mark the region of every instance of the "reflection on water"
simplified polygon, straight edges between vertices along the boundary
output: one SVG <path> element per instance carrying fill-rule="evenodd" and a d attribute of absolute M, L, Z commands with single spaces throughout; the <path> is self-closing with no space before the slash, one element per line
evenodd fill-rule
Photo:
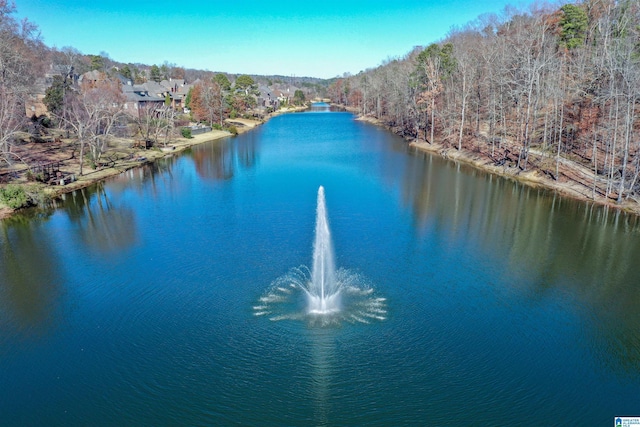
<path fill-rule="evenodd" d="M 330 104 L 323 102 L 316 102 L 311 104 L 310 108 L 311 112 L 330 112 Z"/>
<path fill-rule="evenodd" d="M 127 190 L 156 197 L 182 184 L 174 181 L 173 170 L 181 156 L 169 156 L 139 168 L 129 170 L 105 183 L 101 183 L 63 195 L 61 200 L 53 202 L 52 208 L 61 208 L 73 226 L 62 235 L 51 236 L 40 227 L 53 211 L 45 212 L 32 209 L 1 221 L 0 248 L 0 328 L 18 329 L 30 334 L 43 332 L 54 324 L 52 315 L 60 301 L 62 282 L 58 252 L 65 245 L 60 242 L 69 238 L 82 242 L 83 246 L 101 254 L 108 255 L 131 248 L 139 242 L 137 218 L 134 209 L 121 201 L 119 196 Z M 256 131 L 238 143 L 233 139 L 228 139 L 196 147 L 186 153 L 192 157 L 198 175 L 206 179 L 223 180 L 232 178 L 237 168 L 247 169 L 255 167 L 258 160 Z"/>
<path fill-rule="evenodd" d="M 231 139 L 227 138 L 213 143 L 193 147 L 188 153 L 194 162 L 197 174 L 204 179 L 216 181 L 224 181 L 233 178 L 237 168 L 249 169 L 254 167 L 258 160 L 258 131 L 254 131 L 244 135 L 242 139 Z"/>
<path fill-rule="evenodd" d="M 480 245 L 479 249 L 499 265 L 506 263 L 508 270 L 500 273 L 511 277 L 513 287 L 529 286 L 519 290 L 533 299 L 542 298 L 551 291 L 570 292 L 583 307 L 585 320 L 592 327 L 584 329 L 598 334 L 587 339 L 597 351 L 611 351 L 600 356 L 604 363 L 640 376 L 640 310 L 640 262 L 640 223 L 638 217 L 613 209 L 575 201 L 490 175 L 456 164 L 452 167 L 441 167 L 442 160 L 421 152 L 415 152 L 404 171 L 402 201 L 413 210 L 417 230 L 450 230 L 451 239 Z M 561 284 L 565 289 L 550 289 Z"/>
<path fill-rule="evenodd" d="M 135 244 L 137 239 L 137 230 L 135 214 L 131 208 L 123 205 L 115 205 L 104 188 L 104 184 L 100 183 L 87 189 L 82 189 L 66 195 L 64 199 L 67 214 L 75 225 L 75 231 L 85 245 L 99 252 L 104 253 L 125 249 Z"/>
<path fill-rule="evenodd" d="M 334 337 L 330 330 L 313 328 L 315 329 L 310 330 L 311 348 L 311 354 L 312 372 L 310 376 L 313 382 L 312 387 L 312 393 L 314 404 L 314 425 L 319 426 L 330 425 L 329 413 L 331 412 L 330 403 L 331 399 L 330 390 L 333 372 L 332 360 L 335 352 L 335 348 Z"/>
<path fill-rule="evenodd" d="M 436 167 L 433 163 L 441 161 L 429 155 L 416 153 L 405 174 L 403 201 L 413 209 L 418 229 L 431 227 L 450 230 L 453 238 L 480 242 L 485 250 L 493 252 L 500 250 L 499 256 L 508 260 L 513 270 L 525 270 L 529 273 L 544 278 L 546 282 L 555 282 L 558 277 L 571 277 L 581 293 L 592 287 L 616 287 L 622 291 L 637 280 L 638 263 L 634 262 L 640 249 L 640 230 L 638 217 L 612 209 L 568 200 L 543 190 L 536 190 L 518 183 L 505 180 L 457 164 L 451 168 Z"/>
<path fill-rule="evenodd" d="M 227 180 L 233 178 L 234 174 L 234 161 L 233 152 L 229 149 L 228 144 L 209 144 L 204 148 L 199 148 L 192 151 L 192 155 L 197 173 L 202 178 L 217 181 Z"/>
<path fill-rule="evenodd" d="M 2 230 L 0 237 L 0 324 L 3 328 L 10 324 L 10 329 L 29 334 L 41 334 L 55 324 L 54 313 L 60 303 L 64 281 L 61 270 L 63 251 L 69 250 L 66 241 L 81 241 L 84 247 L 106 255 L 129 248 L 137 242 L 137 230 L 135 214 L 131 208 L 121 204 L 114 204 L 102 183 L 64 195 L 61 201 L 55 202 L 53 206 L 62 206 L 73 227 L 60 233 L 51 233 L 43 226 L 53 211 L 43 212 L 31 209 L 0 222 Z"/>
<path fill-rule="evenodd" d="M 147 164 L 139 168 L 131 169 L 110 180 L 108 186 L 111 193 L 118 194 L 130 190 L 134 190 L 139 194 L 143 194 L 143 190 L 148 191 L 154 199 L 165 192 L 174 189 L 176 183 L 173 176 L 173 168 L 180 158 L 177 156 L 168 156 Z"/>
<path fill-rule="evenodd" d="M 252 131 L 244 136 L 241 140 L 229 141 L 228 146 L 230 145 L 236 149 L 238 161 L 239 165 L 245 169 L 251 169 L 257 165 L 259 157 L 259 145 L 260 137 L 258 131 Z"/>
<path fill-rule="evenodd" d="M 54 314 L 61 295 L 62 278 L 58 269 L 56 247 L 50 236 L 42 231 L 39 223 L 44 219 L 42 215 L 34 216 L 35 212 L 31 211 L 27 216 L 17 215 L 0 223 L 0 353 L 7 349 L 1 344 L 6 332 L 10 331 L 27 336 L 40 336 L 54 325 Z"/>

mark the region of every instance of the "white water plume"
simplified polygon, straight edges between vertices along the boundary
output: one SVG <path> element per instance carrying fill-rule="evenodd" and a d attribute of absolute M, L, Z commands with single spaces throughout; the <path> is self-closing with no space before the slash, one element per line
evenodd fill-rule
<path fill-rule="evenodd" d="M 387 315 L 385 298 L 375 296 L 374 289 L 367 285 L 364 277 L 344 269 L 336 269 L 333 248 L 328 220 L 324 190 L 322 186 L 318 190 L 315 236 L 313 248 L 313 266 L 311 271 L 305 266 L 293 268 L 286 274 L 275 280 L 253 308 L 255 316 L 265 316 L 274 321 L 289 319 L 306 320 L 313 324 L 328 325 L 345 322 L 356 323 L 366 323 L 385 320 Z"/>

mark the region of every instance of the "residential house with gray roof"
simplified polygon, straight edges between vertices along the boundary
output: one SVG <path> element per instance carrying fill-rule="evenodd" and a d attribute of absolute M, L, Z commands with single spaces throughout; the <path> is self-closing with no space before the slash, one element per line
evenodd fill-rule
<path fill-rule="evenodd" d="M 156 93 L 157 87 L 152 85 L 150 89 L 147 83 L 140 85 L 131 85 L 127 84 L 121 86 L 126 99 L 124 108 L 129 114 L 136 115 L 141 108 L 152 106 L 161 107 L 165 101 L 165 97 L 161 94 Z"/>

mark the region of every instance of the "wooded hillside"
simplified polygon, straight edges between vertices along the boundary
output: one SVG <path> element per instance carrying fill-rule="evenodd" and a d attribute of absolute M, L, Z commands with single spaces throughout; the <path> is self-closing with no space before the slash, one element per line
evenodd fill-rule
<path fill-rule="evenodd" d="M 389 61 L 377 68 L 336 81 L 330 89 L 332 101 L 354 108 L 361 114 L 379 119 L 406 138 L 438 143 L 487 156 L 496 164 L 507 164 L 524 171 L 536 168 L 556 181 L 562 173 L 562 165 L 570 162 L 575 169 L 583 171 L 581 184 L 591 187 L 592 198 L 605 197 L 611 200 L 640 200 L 640 141 L 638 111 L 640 100 L 640 3 L 636 0 L 586 0 L 580 3 L 567 4 L 557 9 L 550 6 L 537 7 L 525 12 L 507 8 L 502 16 L 484 15 L 462 28 L 452 30 L 441 42 L 415 49 L 403 58 Z"/>

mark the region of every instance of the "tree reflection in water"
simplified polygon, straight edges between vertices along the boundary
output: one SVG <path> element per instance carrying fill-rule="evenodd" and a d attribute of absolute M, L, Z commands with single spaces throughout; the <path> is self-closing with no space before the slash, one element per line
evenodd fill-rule
<path fill-rule="evenodd" d="M 190 153 L 195 165 L 196 171 L 201 178 L 216 181 L 221 181 L 228 180 L 233 178 L 238 167 L 249 169 L 255 166 L 258 160 L 258 151 L 257 142 L 259 137 L 255 132 L 245 133 L 241 139 L 225 139 L 193 147 Z"/>
<path fill-rule="evenodd" d="M 87 246 L 101 253 L 106 253 L 125 249 L 135 244 L 137 240 L 136 218 L 132 209 L 122 205 L 114 205 L 104 188 L 104 184 L 100 183 L 90 188 L 78 190 L 68 197 L 66 203 L 66 210 L 70 218 L 74 222 L 78 235 Z"/>
<path fill-rule="evenodd" d="M 613 209 L 563 198 L 553 193 L 497 177 L 457 164 L 452 167 L 435 167 L 434 163 L 445 161 L 417 151 L 409 159 L 402 178 L 402 202 L 412 209 L 417 228 L 426 234 L 429 229 L 452 230 L 452 241 L 479 241 L 486 257 L 495 260 L 497 265 L 505 264 L 508 268 L 500 273 L 507 276 L 512 287 L 533 301 L 547 298 L 557 292 L 570 292 L 587 327 L 582 332 L 596 334 L 583 342 L 592 343 L 595 351 L 601 352 L 600 360 L 613 369 L 640 377 L 640 310 L 640 289 L 637 285 L 640 277 L 640 221 L 638 217 Z"/>
<path fill-rule="evenodd" d="M 1 231 L 0 236 L 0 343 L 5 333 L 11 335 L 16 332 L 27 337 L 36 337 L 44 335 L 55 323 L 55 312 L 58 308 L 61 298 L 63 281 L 57 262 L 57 256 L 51 236 L 40 229 L 41 222 L 46 220 L 49 215 L 32 211 L 28 211 L 0 222 Z M 0 349 L 4 347 L 0 344 Z"/>

